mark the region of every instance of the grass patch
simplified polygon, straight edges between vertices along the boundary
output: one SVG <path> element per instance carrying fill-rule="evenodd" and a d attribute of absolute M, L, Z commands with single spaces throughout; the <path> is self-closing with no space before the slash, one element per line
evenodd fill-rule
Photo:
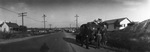
<path fill-rule="evenodd" d="M 113 31 L 115 32 L 111 32 L 107 33 L 108 39 L 108 46 L 120 48 L 125 49 L 132 51 L 133 51 L 136 52 L 134 51 L 139 52 L 150 51 L 150 36 L 149 35 L 150 33 L 145 33 L 137 32 L 133 32 L 129 31 L 131 32 L 123 31 Z"/>

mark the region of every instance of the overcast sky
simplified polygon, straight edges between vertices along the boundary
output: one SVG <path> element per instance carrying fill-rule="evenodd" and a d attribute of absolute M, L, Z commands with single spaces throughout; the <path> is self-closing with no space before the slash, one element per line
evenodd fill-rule
<path fill-rule="evenodd" d="M 21 25 L 21 17 L 18 17 L 18 14 L 16 13 L 27 12 L 27 16 L 25 18 L 25 25 L 29 27 L 43 27 L 43 23 L 39 21 L 43 21 L 42 15 L 45 14 L 46 16 L 46 27 L 49 27 L 49 24 L 52 24 L 53 27 L 66 27 L 70 25 L 75 26 L 75 19 L 77 18 L 73 17 L 77 14 L 79 15 L 79 23 L 80 25 L 87 22 L 92 21 L 96 19 L 101 18 L 104 20 L 102 21 L 106 20 L 118 18 L 127 17 L 132 21 L 142 21 L 150 18 L 150 1 L 148 0 L 0 0 L 0 20 L 3 21 L 7 21 L 16 22 Z M 2 9 L 2 8 L 6 8 L 6 9 Z M 9 10 L 6 10 L 7 8 Z"/>

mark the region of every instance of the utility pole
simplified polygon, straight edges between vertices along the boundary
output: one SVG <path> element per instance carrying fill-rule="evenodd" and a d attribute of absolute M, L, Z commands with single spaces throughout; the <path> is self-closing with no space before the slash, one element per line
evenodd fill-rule
<path fill-rule="evenodd" d="M 51 30 L 51 28 L 52 24 L 49 24 Z"/>
<path fill-rule="evenodd" d="M 76 14 L 75 18 L 76 16 L 76 28 L 78 28 L 78 17 L 80 17 Z"/>
<path fill-rule="evenodd" d="M 46 28 L 45 23 L 46 22 L 45 19 L 46 15 L 44 13 L 43 17 L 44 21 L 43 20 L 44 24 L 44 30 Z"/>
<path fill-rule="evenodd" d="M 26 14 L 28 13 L 26 12 L 21 12 L 23 13 L 19 13 L 19 18 L 21 15 L 22 19 L 22 26 L 24 26 L 24 16 L 27 16 Z"/>
<path fill-rule="evenodd" d="M 70 25 L 70 30 L 71 28 L 71 23 Z"/>
<path fill-rule="evenodd" d="M 17 19 L 16 22 L 17 24 Z"/>

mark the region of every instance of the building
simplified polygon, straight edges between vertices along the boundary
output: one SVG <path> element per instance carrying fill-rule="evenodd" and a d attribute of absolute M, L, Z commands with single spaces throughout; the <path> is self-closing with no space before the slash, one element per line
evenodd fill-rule
<path fill-rule="evenodd" d="M 13 32 L 18 31 L 19 26 L 17 25 L 19 24 L 8 22 L 3 22 L 1 27 L 1 31 L 4 32 Z"/>
<path fill-rule="evenodd" d="M 119 30 L 126 28 L 124 27 L 127 27 L 128 23 L 132 22 L 127 18 L 118 18 L 120 19 L 115 19 L 103 21 L 106 22 L 108 25 L 108 29 L 106 30 L 110 31 Z"/>

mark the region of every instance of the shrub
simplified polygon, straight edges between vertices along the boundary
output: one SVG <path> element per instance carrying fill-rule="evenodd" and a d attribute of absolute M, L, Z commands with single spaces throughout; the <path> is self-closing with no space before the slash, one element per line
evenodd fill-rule
<path fill-rule="evenodd" d="M 138 32 L 134 33 L 136 32 L 127 32 L 121 31 L 117 31 L 115 32 L 111 32 L 107 33 L 108 37 L 108 45 L 112 47 L 123 48 L 123 49 L 127 49 L 131 51 L 138 51 L 142 52 L 145 51 L 150 50 L 150 45 L 149 47 L 150 43 L 149 45 L 150 38 L 147 38 L 149 33 L 144 33 Z"/>

